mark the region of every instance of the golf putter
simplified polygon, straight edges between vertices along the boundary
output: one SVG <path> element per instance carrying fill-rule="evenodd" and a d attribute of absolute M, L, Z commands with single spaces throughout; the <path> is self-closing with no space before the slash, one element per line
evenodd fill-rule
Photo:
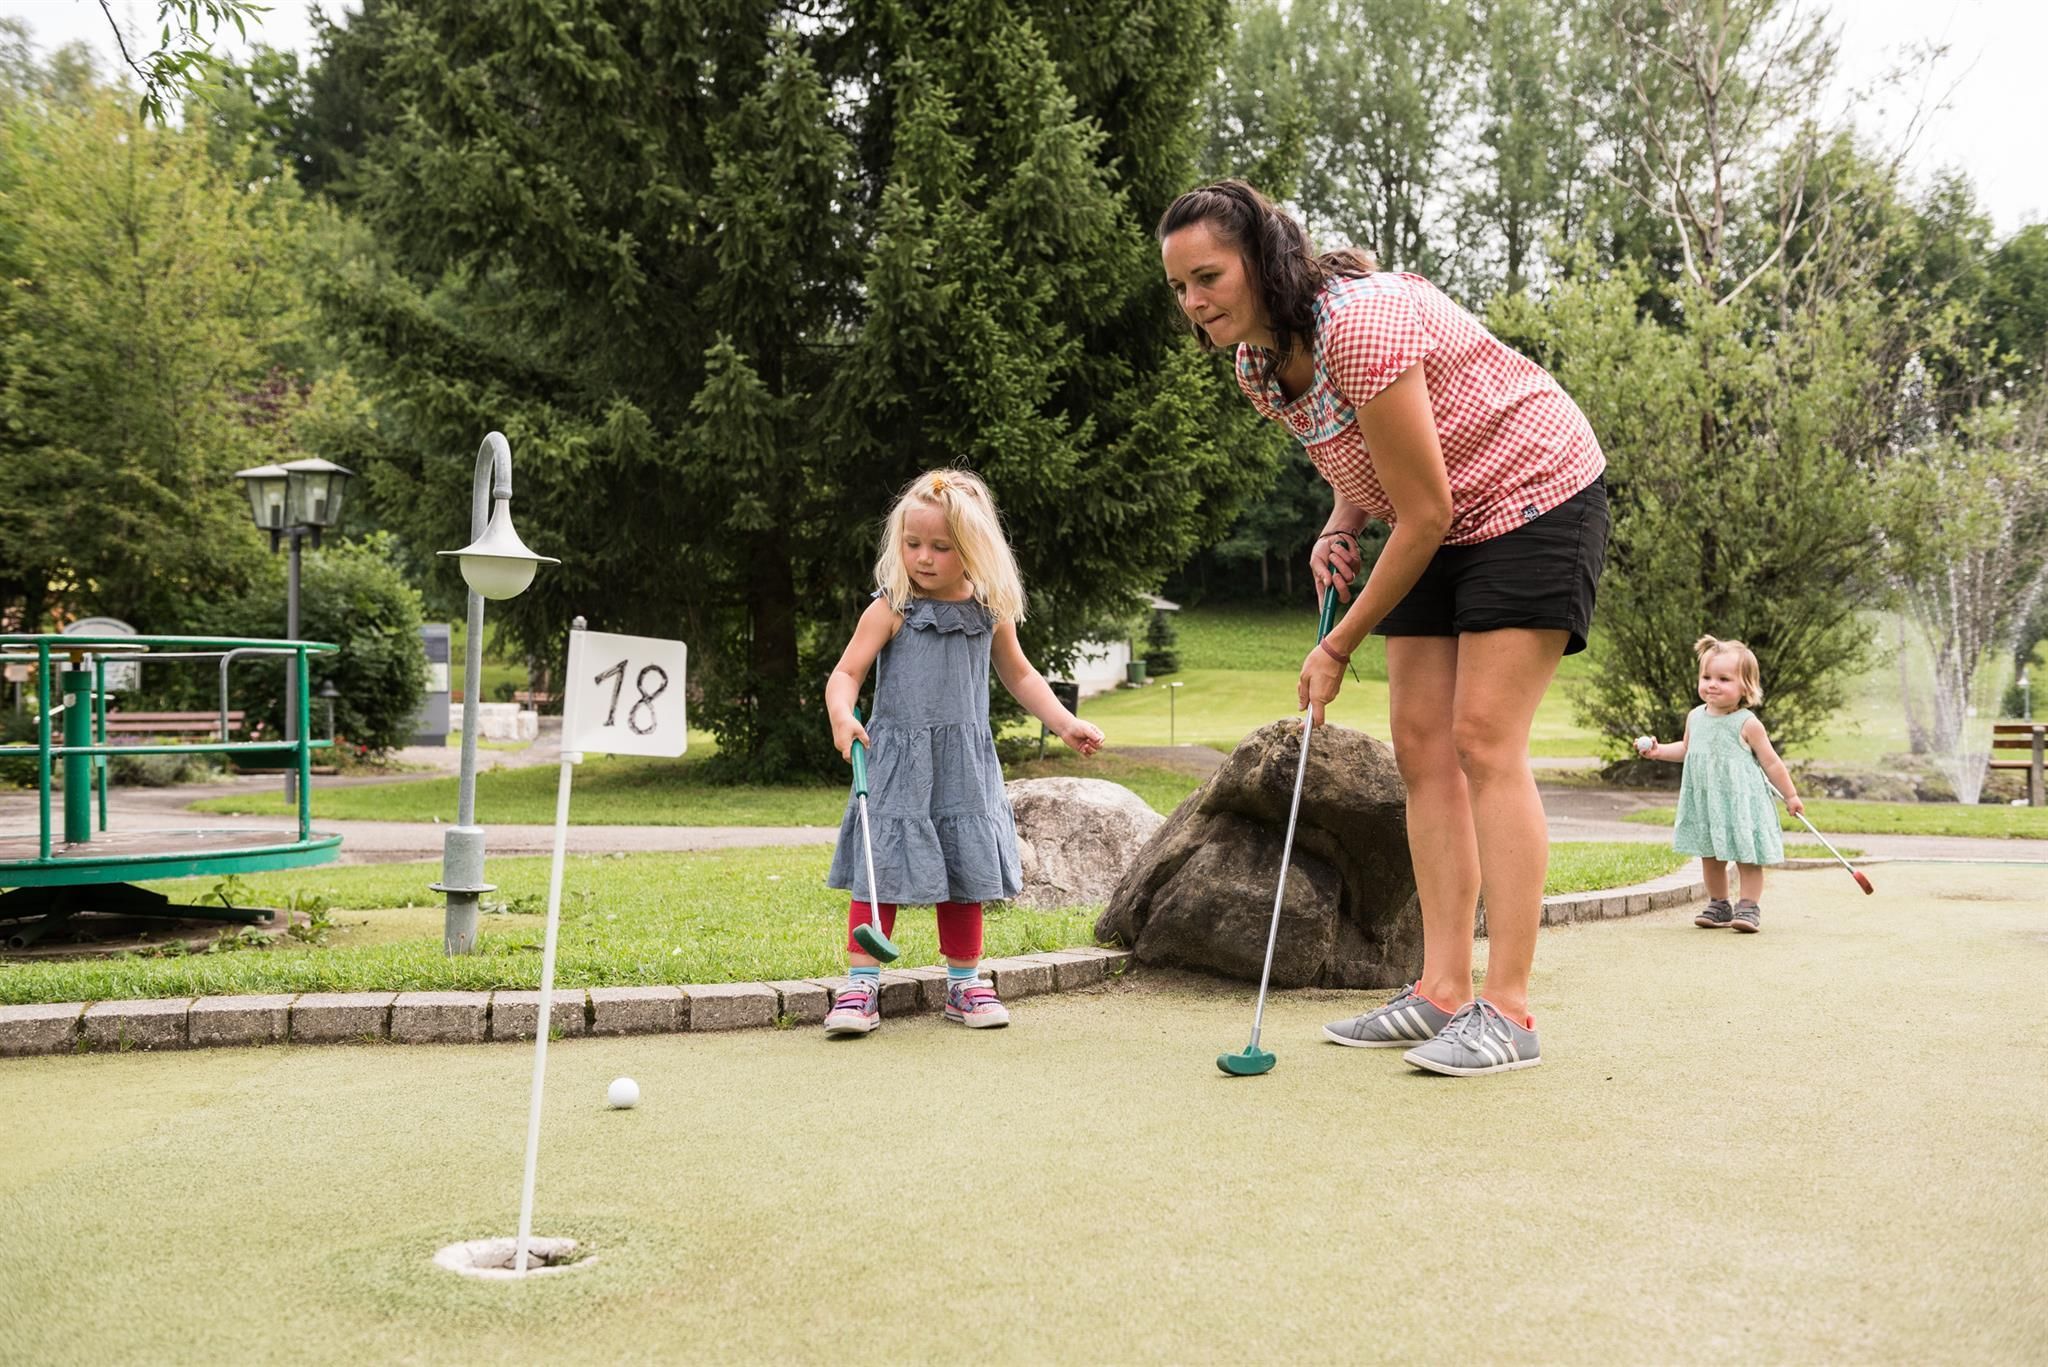
<path fill-rule="evenodd" d="M 1260 1034 L 1284 896 L 1313 726 L 1313 706 L 1304 714 L 1300 753 L 1291 802 L 1254 1019 L 1249 1043 L 1241 1053 L 1225 1053 L 1217 1056 L 1217 1065 L 1226 1075 L 1251 1076 L 1267 1073 L 1275 1066 L 1276 1058 L 1272 1052 L 1260 1048 Z M 1337 600 L 1336 586 L 1333 582 L 1326 587 L 1319 623 L 1318 642 L 1325 636 L 1335 623 Z"/>
<path fill-rule="evenodd" d="M 883 932 L 879 909 L 879 895 L 874 869 L 867 802 L 868 786 L 865 746 L 857 737 L 851 744 L 851 763 L 869 885 L 871 918 L 869 923 L 855 928 L 852 938 L 871 956 L 883 962 L 894 962 L 901 952 Z M 861 721 L 858 706 L 852 710 L 855 722 Z"/>
<path fill-rule="evenodd" d="M 1866 875 L 1853 867 L 1801 812 L 1795 812 L 1794 814 L 1852 877 L 1866 895 L 1874 895 L 1874 887 Z M 1783 795 L 1772 785 L 1772 791 L 1784 802 Z"/>

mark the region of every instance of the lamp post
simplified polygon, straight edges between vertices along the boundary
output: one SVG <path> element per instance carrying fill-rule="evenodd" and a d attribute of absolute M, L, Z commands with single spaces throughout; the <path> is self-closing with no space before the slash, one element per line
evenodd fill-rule
<path fill-rule="evenodd" d="M 257 528 L 269 532 L 273 554 L 284 539 L 289 542 L 286 638 L 296 640 L 299 635 L 301 541 L 309 535 L 316 550 L 323 531 L 339 527 L 347 483 L 354 472 L 324 459 L 308 458 L 279 465 L 260 466 L 237 472 L 249 501 Z M 285 740 L 297 740 L 297 656 L 286 657 Z M 283 790 L 288 803 L 297 801 L 297 767 L 287 766 Z"/>
<path fill-rule="evenodd" d="M 1170 745 L 1177 744 L 1176 723 L 1175 719 L 1177 692 L 1184 684 L 1180 681 L 1170 681 L 1168 685 L 1170 729 L 1169 734 Z"/>
<path fill-rule="evenodd" d="M 467 596 L 467 634 L 463 681 L 463 719 L 457 823 L 445 831 L 442 879 L 431 887 L 445 895 L 444 953 L 467 954 L 474 949 L 481 896 L 495 887 L 484 882 L 484 831 L 474 824 L 475 770 L 479 721 L 482 637 L 485 599 L 503 600 L 516 596 L 530 584 L 539 563 L 561 563 L 527 549 L 514 532 L 509 507 L 512 469 L 509 445 L 500 433 L 490 432 L 477 452 L 472 489 L 471 544 L 459 551 L 442 551 L 437 554 L 458 557 L 469 592 Z"/>

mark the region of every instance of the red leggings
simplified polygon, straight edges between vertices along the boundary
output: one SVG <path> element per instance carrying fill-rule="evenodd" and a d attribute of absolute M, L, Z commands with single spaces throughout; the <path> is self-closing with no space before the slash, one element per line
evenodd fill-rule
<path fill-rule="evenodd" d="M 941 902 L 936 905 L 938 935 L 942 955 L 950 959 L 979 960 L 983 946 L 983 927 L 982 904 L 975 902 Z M 852 930 L 871 921 L 870 905 L 857 899 L 850 902 L 847 950 L 852 953 L 866 953 L 852 937 Z M 897 908 L 895 904 L 882 903 L 879 908 L 884 936 L 892 936 Z"/>

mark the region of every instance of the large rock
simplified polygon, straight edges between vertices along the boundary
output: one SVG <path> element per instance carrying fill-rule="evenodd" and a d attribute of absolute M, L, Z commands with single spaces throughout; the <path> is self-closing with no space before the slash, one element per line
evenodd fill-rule
<path fill-rule="evenodd" d="M 1141 963 L 1180 966 L 1256 982 L 1262 965 L 1300 746 L 1301 722 L 1271 723 L 1245 739 L 1219 770 L 1180 806 L 1131 862 L 1097 925 L 1098 938 L 1127 945 Z M 1405 827 L 1405 789 L 1388 746 L 1358 732 L 1327 725 L 1313 735 L 1272 973 L 1273 985 L 1364 988 L 1400 985 L 1419 976 L 1422 960 L 1420 913 Z"/>
<path fill-rule="evenodd" d="M 1116 783 L 1093 779 L 1058 777 L 1012 781 L 1005 786 L 1016 823 L 1024 888 L 1014 903 L 1025 907 L 1045 909 L 1105 903 L 1130 860 L 1165 820 L 1137 795 Z"/>

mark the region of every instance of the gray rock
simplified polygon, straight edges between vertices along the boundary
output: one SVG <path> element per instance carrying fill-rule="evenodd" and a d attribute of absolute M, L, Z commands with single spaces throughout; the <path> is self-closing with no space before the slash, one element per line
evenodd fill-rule
<path fill-rule="evenodd" d="M 1301 722 L 1290 720 L 1266 725 L 1245 739 L 1219 770 L 1173 813 L 1127 868 L 1097 926 L 1097 938 L 1128 946 L 1138 963 L 1179 966 L 1256 982 L 1261 969 L 1300 747 Z M 1327 725 L 1313 736 L 1273 968 L 1275 987 L 1393 987 L 1419 976 L 1422 961 L 1420 913 L 1406 836 L 1405 789 L 1388 746 L 1358 732 Z"/>
<path fill-rule="evenodd" d="M 187 1020 L 192 998 L 100 1002 L 89 1006 L 84 1013 L 82 1032 L 86 1043 L 94 1049 L 119 1051 L 182 1048 L 187 1044 Z"/>
<path fill-rule="evenodd" d="M 206 997 L 193 1002 L 188 1017 L 189 1042 L 195 1047 L 281 1044 L 288 1038 L 290 1010 L 294 997 L 288 994 L 276 994 Z"/>
<path fill-rule="evenodd" d="M 483 1041 L 487 1035 L 490 994 L 484 992 L 423 991 L 400 993 L 393 1004 L 390 1026 L 390 1040 L 399 1043 L 473 1043 Z"/>
<path fill-rule="evenodd" d="M 362 993 L 310 993 L 301 995 L 291 1006 L 291 1036 L 294 1043 L 318 1043 L 384 1039 L 388 1034 L 391 1006 L 397 995 L 393 992 L 366 992 Z"/>
<path fill-rule="evenodd" d="M 1059 777 L 1012 781 L 1005 786 L 1016 822 L 1024 887 L 1015 904 L 1042 909 L 1105 903 L 1130 860 L 1165 820 L 1139 797 L 1119 784 L 1096 779 Z"/>
<path fill-rule="evenodd" d="M 682 986 L 681 990 L 688 1003 L 686 1014 L 688 1028 L 692 1031 L 713 1031 L 773 1025 L 780 1001 L 775 990 L 765 984 L 749 982 Z"/>
<path fill-rule="evenodd" d="M 56 1004 L 18 1005 L 0 1006 L 0 1057 L 72 1052 L 76 1048 L 80 1021 L 86 1004 L 79 1002 Z"/>
<path fill-rule="evenodd" d="M 490 1037 L 494 1040 L 533 1040 L 537 1031 L 541 993 L 536 990 L 506 990 L 492 993 L 490 1013 Z M 586 992 L 580 989 L 555 989 L 550 1007 L 549 1026 L 551 1039 L 586 1035 Z"/>
<path fill-rule="evenodd" d="M 596 987 L 589 991 L 592 1019 L 591 1033 L 601 1035 L 668 1033 L 683 1029 L 685 1024 L 685 1000 L 680 989 L 673 986 Z"/>

